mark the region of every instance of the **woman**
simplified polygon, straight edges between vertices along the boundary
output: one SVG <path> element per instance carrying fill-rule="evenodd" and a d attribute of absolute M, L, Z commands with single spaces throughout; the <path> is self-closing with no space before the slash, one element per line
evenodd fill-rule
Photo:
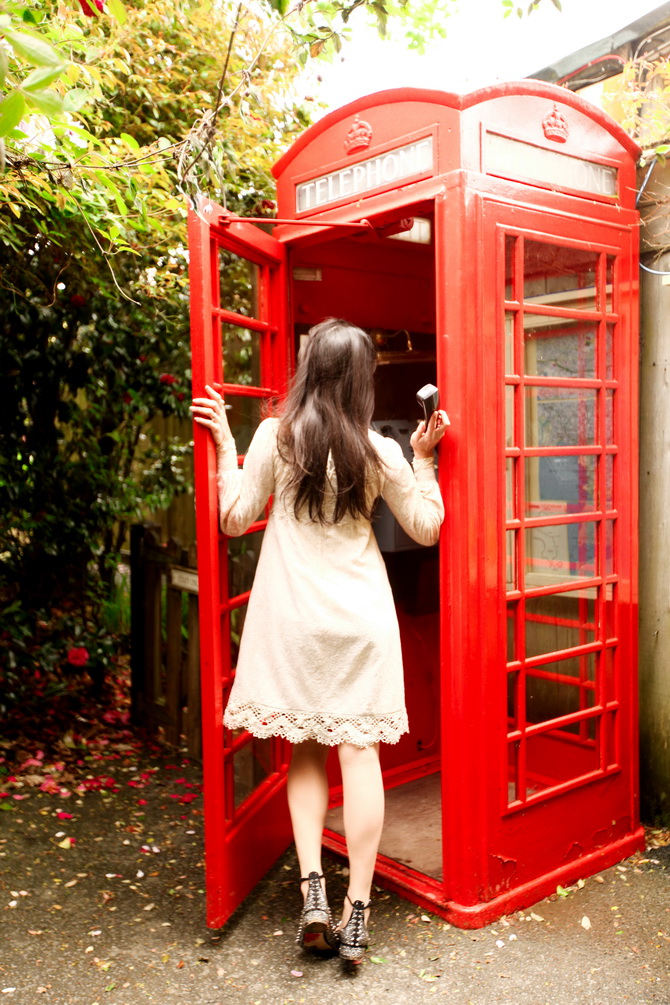
<path fill-rule="evenodd" d="M 256 737 L 279 735 L 294 743 L 287 790 L 304 900 L 297 942 L 313 949 L 337 948 L 341 957 L 358 963 L 366 950 L 370 893 L 384 816 L 384 792 L 379 760 L 379 742 L 396 742 L 407 729 L 398 620 L 385 566 L 370 523 L 375 501 L 382 496 L 407 533 L 421 545 L 435 544 L 444 513 L 433 465 L 433 450 L 445 432 L 445 414 L 437 411 L 410 438 L 415 457 L 412 471 L 397 443 L 370 430 L 374 399 L 375 346 L 367 333 L 343 320 L 330 319 L 312 328 L 280 417 L 262 421 L 247 452 L 242 472 L 237 470 L 237 452 L 220 394 L 208 385 L 206 398 L 193 399 L 194 420 L 210 430 L 216 442 L 221 530 L 231 536 L 242 534 L 274 496 L 249 603 L 234 682 L 224 716 L 226 727 L 247 729 Z M 328 803 L 326 761 L 331 746 L 337 746 L 343 780 L 345 832 L 350 865 L 348 890 L 339 924 L 333 929 L 321 864 L 322 837 Z"/>

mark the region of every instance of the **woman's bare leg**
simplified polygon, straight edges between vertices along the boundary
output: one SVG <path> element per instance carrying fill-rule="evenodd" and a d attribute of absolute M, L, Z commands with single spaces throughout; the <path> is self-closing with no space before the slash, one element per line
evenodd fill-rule
<path fill-rule="evenodd" d="M 345 743 L 338 747 L 343 782 L 344 800 L 344 825 L 349 861 L 349 873 L 348 895 L 351 901 L 361 900 L 365 904 L 369 902 L 375 865 L 384 819 L 384 791 L 379 758 L 379 744 L 363 748 Z M 342 916 L 342 924 L 346 924 L 351 912 L 349 901 L 345 900 Z"/>
<path fill-rule="evenodd" d="M 328 804 L 329 793 L 326 770 L 326 762 L 330 748 L 312 740 L 293 745 L 292 759 L 289 770 L 287 787 L 288 801 L 301 877 L 308 877 L 311 871 L 322 873 L 321 855 L 323 831 Z M 301 886 L 303 897 L 306 897 L 308 885 L 304 882 Z M 325 890 L 325 881 L 321 882 Z"/>

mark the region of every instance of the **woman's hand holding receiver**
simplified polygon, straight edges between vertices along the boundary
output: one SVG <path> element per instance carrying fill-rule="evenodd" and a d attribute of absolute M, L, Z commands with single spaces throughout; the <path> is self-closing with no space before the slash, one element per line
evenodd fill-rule
<path fill-rule="evenodd" d="M 226 414 L 226 407 L 223 397 L 213 386 L 206 385 L 205 390 L 209 397 L 205 398 L 194 398 L 190 409 L 193 415 L 194 421 L 210 429 L 218 452 L 230 443 L 234 442 Z"/>
<path fill-rule="evenodd" d="M 431 414 L 427 427 L 425 421 L 421 420 L 411 437 L 410 443 L 416 458 L 421 459 L 431 457 L 436 446 L 444 435 L 447 425 L 447 416 L 443 410 L 437 410 Z"/>

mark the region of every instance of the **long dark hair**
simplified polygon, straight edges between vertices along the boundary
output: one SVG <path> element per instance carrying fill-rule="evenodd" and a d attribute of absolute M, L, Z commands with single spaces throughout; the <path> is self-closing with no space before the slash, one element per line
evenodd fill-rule
<path fill-rule="evenodd" d="M 365 483 L 381 471 L 381 462 L 370 440 L 369 428 L 374 406 L 374 387 L 373 376 L 376 365 L 376 350 L 371 338 L 361 329 L 343 320 L 329 319 L 312 328 L 301 352 L 295 377 L 283 408 L 278 439 L 280 454 L 289 464 L 291 471 L 287 491 L 295 493 L 294 511 L 297 518 L 305 506 L 311 520 L 321 523 L 338 523 L 347 515 L 370 518 L 373 501 Z M 334 511 L 328 515 L 326 508 L 329 454 L 333 461 L 336 478 Z"/>

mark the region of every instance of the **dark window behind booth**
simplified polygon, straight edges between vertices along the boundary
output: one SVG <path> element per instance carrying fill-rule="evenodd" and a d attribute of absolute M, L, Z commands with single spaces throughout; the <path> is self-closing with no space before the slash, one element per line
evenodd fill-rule
<path fill-rule="evenodd" d="M 378 348 L 374 427 L 399 441 L 410 458 L 409 437 L 419 417 L 415 393 L 425 382 L 437 383 L 452 424 L 435 460 L 447 512 L 439 546 L 414 546 L 381 505 L 374 526 L 395 596 L 402 641 L 410 732 L 381 751 L 388 806 L 378 865 L 378 880 L 462 927 L 476 927 L 615 861 L 641 846 L 636 781 L 636 284 L 635 145 L 605 116 L 565 90 L 528 81 L 468 95 L 402 90 L 369 96 L 328 115 L 304 134 L 277 164 L 278 216 L 271 234 L 203 200 L 190 215 L 194 389 L 221 378 L 233 410 L 238 449 L 244 453 L 263 410 L 276 408 L 308 330 L 325 316 L 346 317 L 370 332 Z M 221 724 L 267 513 L 239 540 L 226 540 L 217 529 L 213 450 L 200 429 L 195 430 L 202 659 L 208 924 L 221 925 L 291 840 L 284 791 L 290 745 L 225 731 Z M 327 847 L 345 853 L 338 763 L 331 757 Z"/>

